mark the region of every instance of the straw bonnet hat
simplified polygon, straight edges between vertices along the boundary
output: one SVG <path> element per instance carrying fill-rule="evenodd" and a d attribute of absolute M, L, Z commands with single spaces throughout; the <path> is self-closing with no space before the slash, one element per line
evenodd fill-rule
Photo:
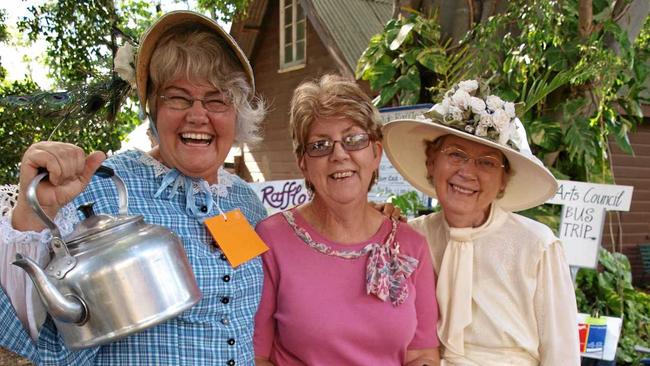
<path fill-rule="evenodd" d="M 446 93 L 442 102 L 434 105 L 430 111 L 424 113 L 426 119 L 414 120 L 397 120 L 389 122 L 383 126 L 383 145 L 387 155 L 392 164 L 409 183 L 419 190 L 432 197 L 436 197 L 435 189 L 427 178 L 425 143 L 446 135 L 453 135 L 500 150 L 508 160 L 511 169 L 509 179 L 503 196 L 495 201 L 506 211 L 519 211 L 534 207 L 544 203 L 556 193 L 559 184 L 543 163 L 533 155 L 528 144 L 524 128 L 515 114 L 515 104 L 507 102 L 492 94 L 483 99 L 489 92 L 475 80 L 468 80 L 459 83 Z"/>
<path fill-rule="evenodd" d="M 253 70 L 246 56 L 231 36 L 224 30 L 219 25 L 216 21 L 212 19 L 195 12 L 187 11 L 172 11 L 161 16 L 143 35 L 141 39 L 136 61 L 136 81 L 138 97 L 142 107 L 146 107 L 147 91 L 147 85 L 149 77 L 149 66 L 152 54 L 156 47 L 158 40 L 171 28 L 183 24 L 201 25 L 214 32 L 223 39 L 239 62 L 249 82 L 254 95 L 255 89 Z"/>

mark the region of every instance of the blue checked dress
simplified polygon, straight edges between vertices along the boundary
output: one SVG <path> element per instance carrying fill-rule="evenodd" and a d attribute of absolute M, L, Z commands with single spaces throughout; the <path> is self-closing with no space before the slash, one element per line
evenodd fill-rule
<path fill-rule="evenodd" d="M 254 365 L 253 339 L 253 318 L 259 304 L 263 272 L 259 256 L 233 270 L 217 247 L 202 222 L 204 218 L 239 208 L 253 226 L 266 216 L 266 211 L 254 192 L 239 178 L 222 170 L 218 173 L 220 184 L 209 186 L 205 181 L 190 179 L 162 165 L 143 152 L 131 151 L 110 157 L 104 164 L 113 168 L 124 181 L 128 190 L 130 215 L 142 214 L 147 223 L 167 226 L 181 238 L 203 296 L 199 303 L 175 318 L 142 332 L 103 346 L 72 352 L 66 349 L 49 316 L 41 329 L 38 341 L 34 342 L 20 322 L 5 292 L 0 290 L 0 346 L 28 358 L 39 365 Z M 111 180 L 94 177 L 89 187 L 71 203 L 75 207 L 90 200 L 95 202 L 95 212 L 118 215 L 117 192 Z"/>

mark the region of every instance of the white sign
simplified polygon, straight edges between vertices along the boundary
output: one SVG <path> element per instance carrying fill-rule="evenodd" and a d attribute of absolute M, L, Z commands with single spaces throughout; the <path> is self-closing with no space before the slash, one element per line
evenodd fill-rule
<path fill-rule="evenodd" d="M 396 107 L 392 107 L 382 108 L 379 110 L 383 124 L 393 120 L 404 119 L 412 119 L 423 118 L 422 114 L 432 108 L 433 104 L 416 104 L 418 105 Z"/>
<path fill-rule="evenodd" d="M 562 205 L 561 221 L 559 235 L 564 247 L 567 261 L 571 266 L 587 268 L 595 268 L 597 264 L 598 251 L 601 243 L 606 211 L 629 211 L 633 190 L 632 186 L 624 186 L 568 181 L 561 180 L 555 196 L 550 199 L 545 203 Z"/>
<path fill-rule="evenodd" d="M 412 186 L 402 177 L 392 165 L 384 153 L 380 164 L 378 181 L 373 187 L 368 196 L 369 200 L 375 202 L 385 202 L 393 195 L 400 195 L 412 191 L 417 192 L 424 206 L 429 206 L 429 197 Z M 431 109 L 432 104 L 420 104 L 411 106 L 380 108 L 380 114 L 383 122 L 386 123 L 393 120 L 402 119 L 415 119 L 421 117 L 423 113 Z"/>
<path fill-rule="evenodd" d="M 392 165 L 386 155 L 384 154 L 380 163 L 378 180 L 369 193 L 368 196 L 369 201 L 378 202 L 385 202 L 393 195 L 400 195 L 412 191 L 417 192 L 423 205 L 427 206 L 428 204 L 429 197 L 412 186 L 402 177 Z"/>
<path fill-rule="evenodd" d="M 605 212 L 604 208 L 583 206 L 563 205 L 562 209 L 560 226 L 559 239 L 562 241 L 568 264 L 572 266 L 587 268 L 596 268 L 597 264 L 598 250 L 600 247 L 602 233 L 604 225 Z"/>
<path fill-rule="evenodd" d="M 627 186 L 589 183 L 572 181 L 558 180 L 559 186 L 555 196 L 548 200 L 547 203 L 565 205 L 591 205 L 600 207 L 610 211 L 629 211 L 631 203 L 633 190 L 633 186 Z"/>
<path fill-rule="evenodd" d="M 304 203 L 309 200 L 309 193 L 304 183 L 304 179 L 297 179 L 295 180 L 286 180 L 270 181 L 255 183 L 248 183 L 254 191 L 255 191 L 270 215 L 277 212 L 285 210 Z"/>

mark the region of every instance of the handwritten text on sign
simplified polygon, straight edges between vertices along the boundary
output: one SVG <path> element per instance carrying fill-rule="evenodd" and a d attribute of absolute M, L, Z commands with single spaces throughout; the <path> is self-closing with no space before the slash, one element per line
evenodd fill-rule
<path fill-rule="evenodd" d="M 265 207 L 266 207 L 269 214 L 284 210 L 307 202 L 309 198 L 309 194 L 304 184 L 304 180 L 300 179 L 294 180 L 270 181 L 258 183 L 250 183 L 251 188 L 255 191 Z"/>
<path fill-rule="evenodd" d="M 633 186 L 627 186 L 589 183 L 560 180 L 558 190 L 553 198 L 548 200 L 547 203 L 565 205 L 589 205 L 601 207 L 609 211 L 629 211 L 633 190 Z"/>
<path fill-rule="evenodd" d="M 568 263 L 572 266 L 591 268 L 596 268 L 598 251 L 600 245 L 606 211 L 629 211 L 633 190 L 632 186 L 625 186 L 598 184 L 570 181 L 559 181 L 559 187 L 555 195 L 546 203 L 563 205 L 562 210 L 559 237 L 563 243 Z"/>

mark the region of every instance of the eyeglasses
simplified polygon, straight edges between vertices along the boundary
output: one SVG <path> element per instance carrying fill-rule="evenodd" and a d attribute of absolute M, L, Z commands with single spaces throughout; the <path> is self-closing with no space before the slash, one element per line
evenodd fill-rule
<path fill-rule="evenodd" d="M 158 97 L 162 100 L 163 104 L 172 109 L 177 110 L 185 110 L 192 107 L 195 101 L 200 101 L 204 109 L 208 111 L 208 112 L 219 113 L 227 111 L 231 105 L 228 101 L 220 97 L 210 97 L 205 99 L 184 97 L 182 96 L 169 96 L 161 95 Z"/>
<path fill-rule="evenodd" d="M 470 160 L 474 160 L 475 163 L 478 169 L 487 172 L 493 172 L 505 166 L 503 162 L 494 156 L 484 156 L 474 157 L 462 150 L 458 148 L 450 146 L 440 150 L 444 155 L 449 163 L 456 166 L 461 166 L 465 164 Z"/>
<path fill-rule="evenodd" d="M 305 152 L 311 157 L 322 157 L 331 154 L 335 145 L 338 141 L 346 152 L 362 150 L 370 145 L 370 136 L 366 133 L 355 134 L 345 136 L 340 140 L 336 140 L 324 139 L 306 144 Z"/>

